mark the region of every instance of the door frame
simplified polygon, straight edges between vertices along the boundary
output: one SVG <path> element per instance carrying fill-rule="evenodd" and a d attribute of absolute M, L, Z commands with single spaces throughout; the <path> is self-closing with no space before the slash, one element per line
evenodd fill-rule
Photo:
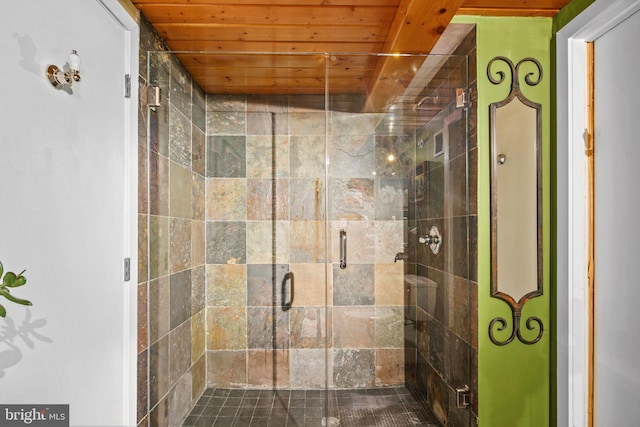
<path fill-rule="evenodd" d="M 556 166 L 556 206 L 557 210 L 556 235 L 556 282 L 557 396 L 557 426 L 581 426 L 588 425 L 590 405 L 588 393 L 590 380 L 589 375 L 590 308 L 588 277 L 588 202 L 587 161 L 585 153 L 585 131 L 588 127 L 587 102 L 587 42 L 593 41 L 617 25 L 633 13 L 640 10 L 640 0 L 616 0 L 612 2 L 596 1 L 556 34 L 557 127 Z"/>
<path fill-rule="evenodd" d="M 122 50 L 124 56 L 123 91 L 124 114 L 122 118 L 124 125 L 123 144 L 124 184 L 123 191 L 124 213 L 124 239 L 123 256 L 130 259 L 130 280 L 123 282 L 124 313 L 123 348 L 122 396 L 123 402 L 123 411 L 122 415 L 123 425 L 137 425 L 137 326 L 138 242 L 137 218 L 138 204 L 138 95 L 139 52 L 139 29 L 137 18 L 131 14 L 136 12 L 127 6 L 127 0 L 96 0 L 121 28 L 124 33 L 124 43 Z M 130 96 L 125 98 L 124 89 L 124 74 L 130 75 Z"/>

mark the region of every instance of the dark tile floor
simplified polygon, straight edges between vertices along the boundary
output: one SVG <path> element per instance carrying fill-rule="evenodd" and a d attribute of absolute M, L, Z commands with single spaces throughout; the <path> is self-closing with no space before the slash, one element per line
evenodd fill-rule
<path fill-rule="evenodd" d="M 423 400 L 419 400 L 404 386 L 396 387 L 350 390 L 329 390 L 329 414 L 325 413 L 325 390 L 277 390 L 207 389 L 185 421 L 182 427 L 320 427 L 324 426 L 357 427 L 407 427 L 411 426 L 440 427 L 435 417 L 429 410 Z M 340 420 L 339 424 L 333 423 L 334 417 Z M 328 423 L 323 420 L 326 416 L 330 417 Z"/>

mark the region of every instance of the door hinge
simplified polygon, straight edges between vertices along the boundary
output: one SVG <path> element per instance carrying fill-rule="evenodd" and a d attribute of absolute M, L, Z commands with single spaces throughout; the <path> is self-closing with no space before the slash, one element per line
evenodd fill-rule
<path fill-rule="evenodd" d="M 128 257 L 124 259 L 124 281 L 126 282 L 130 281 L 131 277 L 130 278 L 131 274 L 130 257 L 129 259 Z"/>
<path fill-rule="evenodd" d="M 456 88 L 456 108 L 459 109 L 466 109 L 470 107 L 470 102 L 469 95 L 468 91 L 462 88 Z"/>
<path fill-rule="evenodd" d="M 151 86 L 147 88 L 147 106 L 154 112 L 156 108 L 161 106 L 161 91 L 160 87 L 156 86 Z"/>
<path fill-rule="evenodd" d="M 125 98 L 131 98 L 131 78 L 130 74 L 125 74 L 124 78 L 125 88 Z"/>

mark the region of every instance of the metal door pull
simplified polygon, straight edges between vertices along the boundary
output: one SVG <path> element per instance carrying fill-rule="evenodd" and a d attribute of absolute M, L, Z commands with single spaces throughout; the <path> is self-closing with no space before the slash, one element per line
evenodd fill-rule
<path fill-rule="evenodd" d="M 283 311 L 287 311 L 291 309 L 294 297 L 294 289 L 295 285 L 294 280 L 294 276 L 293 272 L 287 272 L 284 276 L 282 282 L 281 288 L 282 296 L 282 302 L 283 300 L 282 309 Z M 287 296 L 289 294 L 289 302 L 284 302 Z M 289 284 L 289 291 L 287 294 L 287 284 Z"/>
<path fill-rule="evenodd" d="M 346 230 L 342 229 L 340 231 L 340 268 L 344 270 L 347 266 L 347 239 Z"/>

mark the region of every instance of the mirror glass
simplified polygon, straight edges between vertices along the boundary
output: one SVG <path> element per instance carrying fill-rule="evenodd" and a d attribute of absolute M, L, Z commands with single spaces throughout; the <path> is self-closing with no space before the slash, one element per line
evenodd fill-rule
<path fill-rule="evenodd" d="M 538 217 L 537 212 L 538 190 L 537 186 L 538 142 L 537 109 L 524 104 L 519 98 L 514 97 L 507 104 L 498 107 L 492 104 L 493 133 L 492 150 L 493 245 L 494 269 L 493 277 L 495 289 L 499 292 L 509 295 L 517 302 L 527 294 L 538 290 Z"/>

